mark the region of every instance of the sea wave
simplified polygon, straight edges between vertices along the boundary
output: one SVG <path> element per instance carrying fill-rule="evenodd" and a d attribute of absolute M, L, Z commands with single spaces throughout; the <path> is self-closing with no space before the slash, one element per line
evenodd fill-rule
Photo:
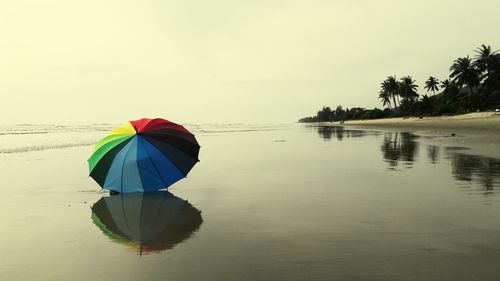
<path fill-rule="evenodd" d="M 5 126 L 0 126 L 0 136 L 5 135 L 29 135 L 57 133 L 83 132 L 94 131 L 109 131 L 118 126 L 115 125 L 107 124 L 85 125 L 45 125 L 23 124 L 19 124 L 15 125 Z"/>
<path fill-rule="evenodd" d="M 41 125 L 25 124 L 16 124 L 18 125 L 0 126 L 0 154 L 22 153 L 26 152 L 94 145 L 101 139 L 109 132 L 119 125 L 107 124 L 75 125 L 55 125 L 45 124 Z M 217 136 L 221 134 L 234 133 L 247 133 L 251 132 L 281 130 L 286 129 L 291 125 L 281 125 L 265 124 L 261 125 L 237 123 L 219 124 L 213 124 L 206 123 L 202 124 L 183 124 L 184 127 L 196 135 Z"/>
<path fill-rule="evenodd" d="M 38 134 L 46 134 L 49 132 L 45 131 L 38 131 L 40 132 L 34 131 L 30 131 L 28 132 L 0 132 L 0 135 L 21 135 Z"/>
<path fill-rule="evenodd" d="M 44 124 L 40 125 L 26 124 L 16 124 L 18 125 L 0 126 L 0 154 L 24 153 L 25 152 L 64 148 L 93 145 L 106 135 L 105 131 L 109 131 L 116 126 L 110 125 L 68 125 Z"/>
<path fill-rule="evenodd" d="M 216 133 L 214 134 L 225 133 L 240 133 L 251 132 L 268 131 L 272 131 L 288 129 L 290 126 L 290 124 L 281 124 L 261 125 L 238 123 L 232 123 L 230 124 L 206 124 L 196 127 L 197 131 L 203 134 L 211 134 Z"/>
<path fill-rule="evenodd" d="M 28 146 L 18 147 L 14 148 L 0 149 L 0 154 L 20 153 L 24 152 L 37 151 L 53 149 L 67 148 L 74 147 L 86 146 L 90 146 L 95 144 L 95 142 L 83 142 L 81 143 L 71 143 L 52 145 L 38 145 Z"/>

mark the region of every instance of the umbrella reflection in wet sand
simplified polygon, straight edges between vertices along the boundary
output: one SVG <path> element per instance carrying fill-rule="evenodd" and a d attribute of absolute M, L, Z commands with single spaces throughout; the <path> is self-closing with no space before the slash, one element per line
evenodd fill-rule
<path fill-rule="evenodd" d="M 159 191 L 157 192 L 120 194 L 112 196 L 103 197 L 92 206 L 92 220 L 112 241 L 126 245 L 143 255 L 153 252 L 157 252 L 169 249 L 189 238 L 200 226 L 202 222 L 201 212 L 185 200 L 179 198 L 166 191 Z"/>

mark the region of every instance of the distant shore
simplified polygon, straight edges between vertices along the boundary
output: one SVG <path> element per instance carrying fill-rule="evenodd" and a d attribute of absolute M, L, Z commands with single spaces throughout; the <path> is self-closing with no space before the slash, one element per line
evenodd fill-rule
<path fill-rule="evenodd" d="M 435 130 L 442 129 L 462 131 L 497 133 L 500 134 L 500 113 L 496 112 L 477 112 L 468 114 L 449 116 L 427 117 L 392 118 L 364 120 L 351 120 L 343 122 L 321 122 L 322 125 L 330 125 L 335 126 L 342 125 L 355 126 L 401 128 L 429 130 Z"/>

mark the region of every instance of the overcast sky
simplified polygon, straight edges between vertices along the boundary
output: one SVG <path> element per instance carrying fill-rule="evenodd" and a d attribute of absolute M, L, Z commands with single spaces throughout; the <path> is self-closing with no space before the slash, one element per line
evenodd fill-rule
<path fill-rule="evenodd" d="M 151 0 L 22 1 L 3 1 L 0 5 L 0 115 L 2 124 L 31 123 L 118 123 L 143 117 L 162 117 L 180 122 L 225 122 L 272 123 L 293 122 L 302 117 L 314 114 L 323 105 L 335 106 L 341 104 L 347 106 L 382 107 L 377 97 L 380 82 L 390 75 L 411 75 L 418 81 L 420 93 L 425 93 L 423 82 L 430 75 L 445 79 L 452 61 L 459 56 L 474 55 L 473 50 L 483 43 L 500 50 L 500 1 L 489 0 L 463 1 L 409 1 L 369 0 L 289 1 L 181 0 L 177 1 Z"/>

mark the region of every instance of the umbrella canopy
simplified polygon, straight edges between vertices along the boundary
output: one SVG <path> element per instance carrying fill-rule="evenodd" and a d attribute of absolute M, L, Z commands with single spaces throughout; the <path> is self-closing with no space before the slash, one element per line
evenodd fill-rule
<path fill-rule="evenodd" d="M 160 251 L 168 249 L 190 237 L 200 226 L 202 222 L 201 212 L 186 201 L 179 198 L 166 191 L 156 191 L 158 192 L 140 193 L 132 193 L 103 197 L 92 206 L 92 220 L 102 231 L 106 235 L 113 241 L 125 245 L 142 254 Z"/>
<path fill-rule="evenodd" d="M 131 121 L 114 130 L 97 144 L 92 155 L 88 160 L 90 175 L 101 187 L 122 193 L 155 191 L 161 189 L 166 188 L 182 178 L 186 177 L 188 173 L 198 161 L 200 147 L 193 134 L 182 126 L 164 119 L 144 119 Z"/>

